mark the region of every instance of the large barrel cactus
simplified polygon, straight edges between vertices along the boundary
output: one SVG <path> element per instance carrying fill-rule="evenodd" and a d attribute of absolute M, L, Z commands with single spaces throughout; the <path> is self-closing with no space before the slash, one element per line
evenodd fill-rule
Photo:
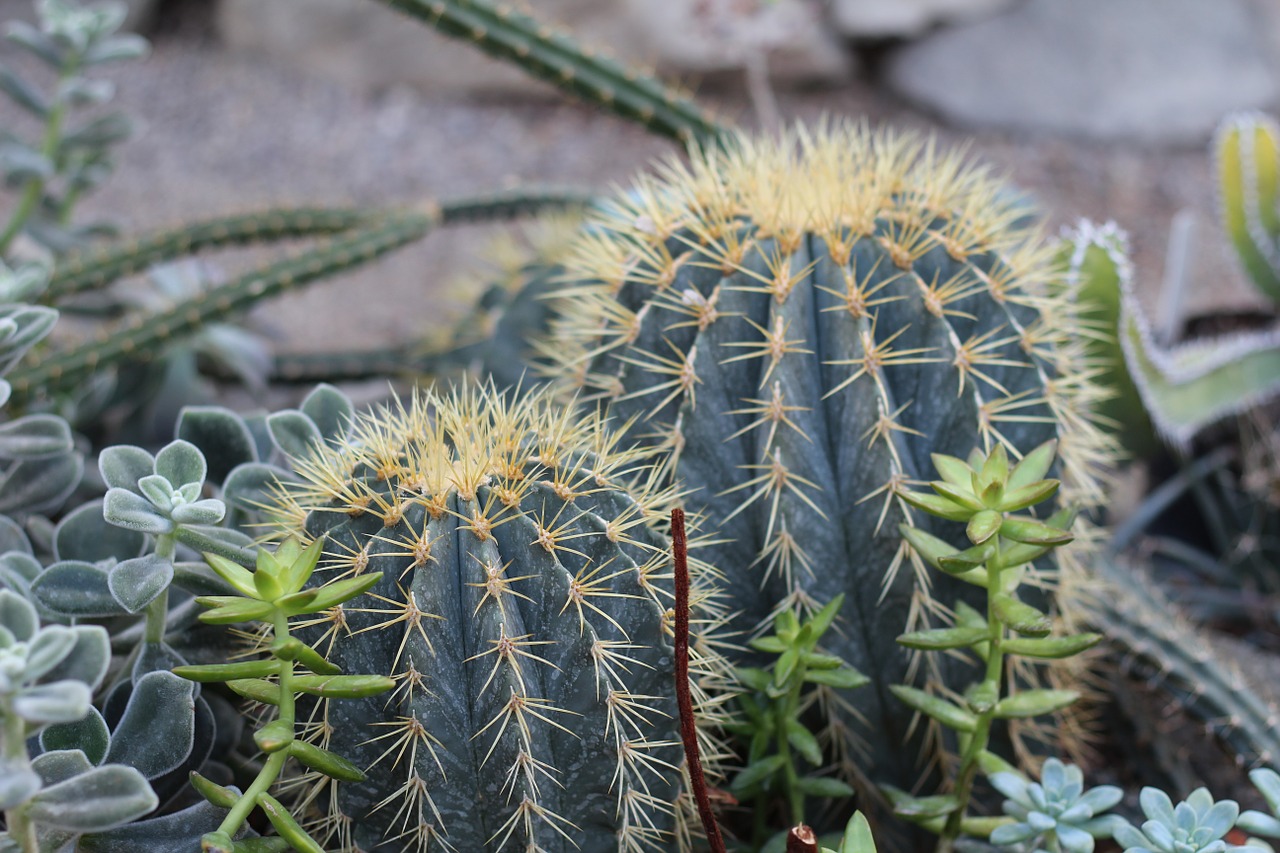
<path fill-rule="evenodd" d="M 861 749 L 848 752 L 848 770 L 908 788 L 935 754 L 904 746 L 912 716 L 886 689 L 909 680 L 913 661 L 893 640 L 900 633 L 944 620 L 961 590 L 929 583 L 897 530 L 906 521 L 961 545 L 963 529 L 913 511 L 900 496 L 906 484 L 936 479 L 930 453 L 959 456 L 1002 442 L 1013 456 L 1057 438 L 1064 501 L 1089 505 L 1101 497 L 1093 472 L 1108 450 L 1089 413 L 1097 392 L 1083 363 L 1074 308 L 1056 286 L 1052 254 L 1038 238 L 1025 200 L 978 167 L 919 138 L 839 124 L 762 141 L 743 138 L 672 163 L 606 208 L 582 232 L 571 254 L 551 351 L 564 384 L 611 403 L 612 411 L 669 453 L 675 480 L 721 535 L 704 556 L 724 571 L 738 628 L 756 630 L 782 609 L 811 610 L 847 594 L 829 649 L 872 678 L 872 684 L 829 701 L 832 725 Z M 961 682 L 944 668 L 913 673 L 937 687 Z M 1042 566 L 1045 586 L 1062 581 L 1060 566 Z"/>
<path fill-rule="evenodd" d="M 290 487 L 284 514 L 309 537 L 327 536 L 321 580 L 367 571 L 384 572 L 380 584 L 310 628 L 309 640 L 346 671 L 390 674 L 399 683 L 391 696 L 318 703 L 309 727 L 314 741 L 354 761 L 369 777 L 362 783 L 337 783 L 320 776 L 304 782 L 315 813 L 312 831 L 332 851 L 468 850 L 622 851 L 688 845 L 672 647 L 673 582 L 667 543 L 659 524 L 674 494 L 657 488 L 643 456 L 620 449 L 598 417 L 580 417 L 537 392 L 513 401 L 495 391 L 462 385 L 448 396 L 424 393 L 406 407 L 385 408 L 359 418 L 338 446 L 319 447 L 296 465 L 305 481 Z M 695 574 L 693 689 L 703 723 L 715 718 L 724 678 L 705 635 L 718 624 L 710 569 L 700 565 Z"/>

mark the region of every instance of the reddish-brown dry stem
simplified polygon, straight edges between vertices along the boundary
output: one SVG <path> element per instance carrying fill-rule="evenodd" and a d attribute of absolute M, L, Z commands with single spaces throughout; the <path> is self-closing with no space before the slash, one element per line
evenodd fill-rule
<path fill-rule="evenodd" d="M 690 579 L 688 567 L 688 549 L 683 509 L 674 508 L 671 515 L 675 592 L 675 679 L 682 737 L 693 795 L 712 853 L 725 853 L 726 849 L 719 827 L 712 809 L 707 786 L 701 763 L 689 681 L 689 657 Z"/>
<path fill-rule="evenodd" d="M 808 826 L 803 823 L 792 828 L 787 836 L 786 853 L 820 853 L 815 832 Z"/>

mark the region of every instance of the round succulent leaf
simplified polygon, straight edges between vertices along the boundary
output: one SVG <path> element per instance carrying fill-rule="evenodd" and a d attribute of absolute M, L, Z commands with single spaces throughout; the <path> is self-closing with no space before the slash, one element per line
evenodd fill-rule
<path fill-rule="evenodd" d="M 176 431 L 177 438 L 191 443 L 201 451 L 208 466 L 207 477 L 212 482 L 222 483 L 230 472 L 239 465 L 258 461 L 258 455 L 253 436 L 243 418 L 227 408 L 216 406 L 186 406 L 179 413 Z"/>
<path fill-rule="evenodd" d="M 0 515 L 0 554 L 5 554 L 16 551 L 29 555 L 33 553 L 31 543 L 22 526 L 8 516 Z"/>
<path fill-rule="evenodd" d="M 0 458 L 21 459 L 40 459 L 71 452 L 74 448 L 70 427 L 64 419 L 53 415 L 37 414 L 23 417 L 0 425 Z"/>
<path fill-rule="evenodd" d="M 131 675 L 132 682 L 136 684 L 145 676 L 150 673 L 160 672 L 172 676 L 171 669 L 188 664 L 186 659 L 170 645 L 164 642 L 148 642 L 141 645 L 134 663 Z"/>
<path fill-rule="evenodd" d="M 104 518 L 111 524 L 133 531 L 157 535 L 172 532 L 175 526 L 174 522 L 163 514 L 152 502 L 140 494 L 113 486 L 105 496 L 103 510 Z"/>
<path fill-rule="evenodd" d="M 115 445 L 105 449 L 100 453 L 98 464 L 100 473 L 104 482 L 108 487 L 136 491 L 141 478 L 155 473 L 155 458 L 143 448 L 129 445 Z"/>
<path fill-rule="evenodd" d="M 0 373 L 6 372 L 26 353 L 28 349 L 48 334 L 55 325 L 58 315 L 57 310 L 44 306 L 22 305 L 11 305 L 5 307 L 0 314 L 9 330 L 0 342 Z"/>
<path fill-rule="evenodd" d="M 54 530 L 54 556 L 56 560 L 74 560 L 94 563 L 110 559 L 126 560 L 143 555 L 147 545 L 147 538 L 145 534 L 107 523 L 103 513 L 103 501 L 95 500 L 81 505 L 63 517 Z"/>
<path fill-rule="evenodd" d="M 200 848 L 200 836 L 217 829 L 226 814 L 226 810 L 218 808 L 207 802 L 201 801 L 177 812 L 133 822 L 115 829 L 80 836 L 76 842 L 77 853 L 136 853 L 141 850 L 150 853 L 189 853 Z"/>
<path fill-rule="evenodd" d="M 1158 788 L 1147 786 L 1140 791 L 1139 802 L 1143 812 L 1149 820 L 1160 822 L 1168 826 L 1176 826 L 1176 821 L 1173 803 L 1167 794 Z"/>
<path fill-rule="evenodd" d="M 349 398 L 334 386 L 322 383 L 312 390 L 302 402 L 300 409 L 314 424 L 324 440 L 333 441 L 341 438 L 354 418 L 354 408 Z"/>
<path fill-rule="evenodd" d="M 30 587 L 32 582 L 42 568 L 37 560 L 28 554 L 16 551 L 0 554 L 0 588 L 6 588 L 25 598 L 31 598 Z"/>
<path fill-rule="evenodd" d="M 262 463 L 246 463 L 235 468 L 226 477 L 223 483 L 222 497 L 231 506 L 247 512 L 253 512 L 270 503 L 280 483 L 296 482 L 296 477 L 289 471 L 279 467 Z"/>
<path fill-rule="evenodd" d="M 225 516 L 226 506 L 221 500 L 211 498 L 178 505 L 171 510 L 170 515 L 173 521 L 181 525 L 202 525 L 209 526 L 217 524 Z"/>
<path fill-rule="evenodd" d="M 40 790 L 42 782 L 39 776 L 29 768 L 20 766 L 17 762 L 0 759 L 0 810 L 9 810 L 28 800 Z"/>
<path fill-rule="evenodd" d="M 28 814 L 38 824 L 57 829 L 90 832 L 113 828 L 147 814 L 158 805 L 158 799 L 140 773 L 131 767 L 106 765 L 45 788 L 32 798 Z"/>
<path fill-rule="evenodd" d="M 156 778 L 178 767 L 191 754 L 195 732 L 195 684 L 166 671 L 153 671 L 144 675 L 135 682 L 123 715 L 114 728 L 106 761 L 126 764 L 137 769 L 148 779 Z"/>
<path fill-rule="evenodd" d="M 75 645 L 59 664 L 45 674 L 45 680 L 50 682 L 67 679 L 77 681 L 88 685 L 90 689 L 96 689 L 106 674 L 111 658 L 109 638 L 106 629 L 97 625 L 76 625 L 70 629 L 75 635 Z"/>
<path fill-rule="evenodd" d="M 75 617 L 105 617 L 121 615 L 125 611 L 112 594 L 109 584 L 107 571 L 95 564 L 76 560 L 65 560 L 53 564 L 46 568 L 31 586 L 32 596 L 48 610 L 61 615 Z"/>
<path fill-rule="evenodd" d="M 180 561 L 173 564 L 174 573 L 172 584 L 195 595 L 201 596 L 214 595 L 232 595 L 236 593 L 235 589 L 208 566 L 206 562 L 190 561 Z"/>
<path fill-rule="evenodd" d="M 138 491 L 158 510 L 166 516 L 173 507 L 178 488 L 166 478 L 157 474 L 142 477 L 138 483 Z"/>
<path fill-rule="evenodd" d="M 82 682 L 67 680 L 23 688 L 12 698 L 14 712 L 29 723 L 39 725 L 72 722 L 82 719 L 90 708 L 91 692 L 88 686 Z"/>
<path fill-rule="evenodd" d="M 207 463 L 199 448 L 187 441 L 175 440 L 163 448 L 157 453 L 155 461 L 155 473 L 164 477 L 176 487 L 189 483 L 204 481 L 207 471 Z"/>
<path fill-rule="evenodd" d="M 35 634 L 39 627 L 38 615 L 33 605 L 24 598 L 9 590 L 0 590 L 0 626 L 7 628 L 18 642 L 28 642 Z"/>
<path fill-rule="evenodd" d="M 323 442 L 323 437 L 317 426 L 310 417 L 297 410 L 285 410 L 268 415 L 267 423 L 273 440 L 281 451 L 287 456 L 294 459 L 302 459 L 307 457 L 315 447 Z"/>
<path fill-rule="evenodd" d="M 69 627 L 58 625 L 47 625 L 40 629 L 31 640 L 28 647 L 25 677 L 28 682 L 35 682 L 63 661 L 76 645 L 76 633 Z"/>
<path fill-rule="evenodd" d="M 74 452 L 48 458 L 20 460 L 8 468 L 0 488 L 0 514 L 30 513 L 44 511 L 58 507 L 69 497 L 81 480 L 84 464 L 82 457 Z"/>
<path fill-rule="evenodd" d="M 44 752 L 32 759 L 32 768 L 40 777 L 43 785 L 54 785 L 92 770 L 94 766 L 80 749 L 70 749 Z"/>
<path fill-rule="evenodd" d="M 89 762 L 94 765 L 101 764 L 107 753 L 110 743 L 111 735 L 103 716 L 94 708 L 90 707 L 89 712 L 79 721 L 49 725 L 39 734 L 39 742 L 41 749 L 46 752 L 65 750 L 78 750 L 83 753 Z"/>
<path fill-rule="evenodd" d="M 113 598 L 130 613 L 138 613 L 167 590 L 174 577 L 173 562 L 154 553 L 115 564 L 108 573 L 108 585 Z"/>

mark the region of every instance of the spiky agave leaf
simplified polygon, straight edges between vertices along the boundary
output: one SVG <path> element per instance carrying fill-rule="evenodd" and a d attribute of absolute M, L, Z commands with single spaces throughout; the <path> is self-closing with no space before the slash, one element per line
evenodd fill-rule
<path fill-rule="evenodd" d="M 336 782 L 320 777 L 304 779 L 305 797 L 320 814 L 309 828 L 332 850 L 620 851 L 670 845 L 682 829 L 683 786 L 670 645 L 673 588 L 666 541 L 659 524 L 675 498 L 672 490 L 659 488 L 646 456 L 620 446 L 599 416 L 582 417 L 540 392 L 512 400 L 487 386 L 462 385 L 451 393 L 419 392 L 408 406 L 385 407 L 359 418 L 339 445 L 322 448 L 295 464 L 304 482 L 290 492 L 307 537 L 328 536 L 320 580 L 381 570 L 385 577 L 368 595 L 331 610 L 303 635 L 344 671 L 386 673 L 399 682 L 392 696 L 318 704 L 309 725 L 312 741 L 353 761 L 369 775 L 365 782 Z M 714 720 L 724 672 L 711 642 L 719 620 L 711 569 L 701 564 L 696 573 L 695 693 L 701 697 L 700 721 Z"/>
<path fill-rule="evenodd" d="M 674 476 L 726 540 L 705 552 L 730 575 L 726 587 L 748 631 L 782 608 L 809 610 L 847 592 L 833 652 L 873 678 L 873 686 L 828 699 L 834 726 L 866 738 L 864 767 L 874 779 L 908 788 L 933 755 L 903 745 L 911 720 L 886 689 L 912 676 L 912 661 L 893 643 L 896 635 L 945 618 L 963 583 L 930 587 L 896 531 L 905 521 L 961 544 L 959 528 L 912 511 L 900 496 L 905 484 L 933 478 L 932 453 L 960 456 L 1002 442 L 1014 458 L 1052 438 L 1059 440 L 1062 501 L 1089 507 L 1103 497 L 1096 473 L 1113 451 L 1090 414 L 1100 391 L 1078 335 L 1079 314 L 1059 283 L 1060 273 L 1023 200 L 984 169 L 915 135 L 873 131 L 852 123 L 830 123 L 813 130 L 798 127 L 773 140 L 742 137 L 722 148 L 694 152 L 691 163 L 668 162 L 589 223 L 573 251 L 553 338 L 543 347 L 563 385 L 597 395 L 669 452 Z M 1056 566 L 1041 566 L 1041 584 L 1063 583 L 1079 552 L 1069 549 Z M 929 675 L 934 688 L 949 682 L 946 662 Z M 1078 521 L 1077 539 L 1091 539 Z"/>

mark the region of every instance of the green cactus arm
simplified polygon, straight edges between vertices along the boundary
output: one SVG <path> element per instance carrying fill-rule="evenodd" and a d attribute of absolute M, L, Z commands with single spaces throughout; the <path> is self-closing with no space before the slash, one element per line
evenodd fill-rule
<path fill-rule="evenodd" d="M 1245 270 L 1257 288 L 1273 300 L 1280 301 L 1280 184 L 1280 128 L 1272 119 L 1257 113 L 1244 113 L 1227 117 L 1213 140 L 1219 185 L 1222 222 Z"/>
<path fill-rule="evenodd" d="M 1122 312 L 1123 294 L 1133 287 L 1127 235 L 1113 221 L 1100 225 L 1083 220 L 1064 235 L 1059 258 L 1067 272 L 1066 284 L 1080 314 L 1086 371 L 1096 371 L 1097 381 L 1111 392 L 1111 397 L 1099 402 L 1098 409 L 1105 427 L 1118 433 L 1124 448 L 1136 458 L 1146 458 L 1158 450 L 1159 442 L 1139 391 L 1127 366 L 1119 335 Z"/>
<path fill-rule="evenodd" d="M 273 357 L 270 379 L 272 383 L 311 386 L 321 382 L 342 382 L 397 375 L 416 370 L 414 347 L 385 347 L 351 351 L 332 351 L 308 353 L 280 353 Z"/>
<path fill-rule="evenodd" d="M 64 352 L 45 355 L 38 363 L 20 366 L 8 375 L 16 400 L 27 398 L 38 390 L 46 393 L 69 389 L 95 371 L 125 359 L 149 359 L 162 352 L 165 343 L 285 291 L 353 269 L 427 235 L 435 226 L 511 218 L 550 209 L 578 206 L 588 198 L 580 192 L 549 189 L 505 192 L 430 204 L 425 210 L 386 214 L 311 251 L 250 272 L 202 294 L 198 298 L 149 315 L 137 315 L 121 327 Z"/>
<path fill-rule="evenodd" d="M 154 264 L 193 254 L 204 249 L 235 246 L 286 239 L 319 236 L 343 232 L 371 219 L 376 213 L 357 209 L 302 207 L 275 209 L 215 218 L 187 224 L 105 246 L 74 251 L 59 260 L 42 300 L 46 304 L 53 304 L 63 298 L 108 284 L 123 277 L 142 271 Z"/>
<path fill-rule="evenodd" d="M 1121 665 L 1168 693 L 1184 712 L 1200 720 L 1234 751 L 1242 765 L 1276 765 L 1280 757 L 1280 710 L 1253 691 L 1230 663 L 1222 659 L 1168 599 L 1138 568 L 1111 556 L 1098 560 L 1097 569 L 1105 588 L 1096 597 L 1095 624 L 1121 656 Z"/>
<path fill-rule="evenodd" d="M 1120 333 L 1128 367 L 1152 420 L 1161 434 L 1176 443 L 1185 444 L 1204 426 L 1280 395 L 1280 332 L 1272 331 L 1238 335 L 1189 344 L 1165 351 L 1154 343 L 1145 319 L 1133 299 L 1128 298 L 1122 316 Z"/>
<path fill-rule="evenodd" d="M 441 221 L 439 211 L 400 213 L 344 235 L 319 248 L 248 273 L 207 292 L 197 298 L 148 315 L 137 315 L 121 327 L 63 352 L 46 354 L 38 363 L 18 367 L 9 375 L 16 399 L 23 399 L 40 390 L 46 393 L 70 389 L 94 372 L 124 359 L 152 358 L 161 353 L 165 344 L 218 319 L 246 309 L 261 300 L 362 265 L 386 253 L 422 238 Z"/>
<path fill-rule="evenodd" d="M 728 131 L 688 98 L 661 83 L 657 78 L 632 71 L 614 60 L 583 49 L 571 39 L 511 7 L 491 3 L 486 0 L 383 0 L 386 4 L 423 21 L 447 36 L 472 42 L 484 52 L 517 65 L 526 72 L 620 116 L 639 123 L 653 131 L 686 143 L 720 137 Z"/>

